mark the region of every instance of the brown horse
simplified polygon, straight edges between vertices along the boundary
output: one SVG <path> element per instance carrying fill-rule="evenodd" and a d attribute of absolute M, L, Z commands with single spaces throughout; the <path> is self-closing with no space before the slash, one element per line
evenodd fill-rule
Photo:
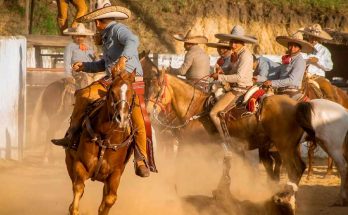
<path fill-rule="evenodd" d="M 129 158 L 131 149 L 130 146 L 134 132 L 129 119 L 133 105 L 135 92 L 133 91 L 132 84 L 135 78 L 135 73 L 129 74 L 123 73 L 114 79 L 107 92 L 106 96 L 98 110 L 92 115 L 90 115 L 90 121 L 86 118 L 80 138 L 79 145 L 76 151 L 72 149 L 66 149 L 66 166 L 73 185 L 73 201 L 70 206 L 70 214 L 77 215 L 79 212 L 79 203 L 83 193 L 85 185 L 84 182 L 90 178 L 104 183 L 103 196 L 98 215 L 106 215 L 115 202 L 117 197 L 117 191 L 122 173 Z"/>
<path fill-rule="evenodd" d="M 311 99 L 315 99 L 322 98 L 335 102 L 341 105 L 347 109 L 348 107 L 348 95 L 341 89 L 331 84 L 329 80 L 323 77 L 319 76 L 315 76 L 309 77 L 306 74 L 303 83 L 303 89 L 304 93 Z M 318 145 L 310 141 L 308 147 L 308 180 L 313 173 L 313 169 L 312 165 L 314 156 L 314 152 Z M 325 175 L 331 175 L 333 172 L 333 160 L 329 155 L 328 160 L 328 166 L 327 171 Z M 313 83 L 313 81 L 316 82 L 317 83 Z"/>
<path fill-rule="evenodd" d="M 228 125 L 228 129 L 233 139 L 232 144 L 235 149 L 240 146 L 245 150 L 260 148 L 264 148 L 269 149 L 269 143 L 274 142 L 287 168 L 289 176 L 292 182 L 299 183 L 305 167 L 305 165 L 301 159 L 297 147 L 303 131 L 297 124 L 295 120 L 295 108 L 296 102 L 287 96 L 272 96 L 265 99 L 262 110 L 259 116 L 255 115 L 237 120 L 226 119 Z M 196 119 L 202 123 L 209 132 L 212 125 L 209 117 L 209 113 L 204 105 L 208 95 L 185 82 L 173 76 L 161 72 L 159 76 L 154 78 L 151 83 L 149 94 L 148 111 L 151 113 L 160 106 L 171 105 L 177 116 L 180 120 L 182 125 L 187 124 Z"/>

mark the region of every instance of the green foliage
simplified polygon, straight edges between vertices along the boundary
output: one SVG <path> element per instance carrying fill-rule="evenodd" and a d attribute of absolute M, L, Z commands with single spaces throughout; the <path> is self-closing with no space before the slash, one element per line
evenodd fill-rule
<path fill-rule="evenodd" d="M 316 7 L 325 8 L 338 9 L 342 9 L 342 7 L 347 8 L 348 6 L 348 1 L 346 0 L 267 0 L 274 4 L 279 5 L 290 5 L 308 7 Z"/>
<path fill-rule="evenodd" d="M 46 0 L 40 0 L 35 3 L 35 4 L 33 16 L 33 21 L 32 19 L 33 24 L 32 26 L 34 35 L 35 34 L 49 34 L 53 35 L 58 34 L 58 27 L 56 17 L 56 13 L 58 13 L 54 10 L 54 8 L 49 7 Z"/>

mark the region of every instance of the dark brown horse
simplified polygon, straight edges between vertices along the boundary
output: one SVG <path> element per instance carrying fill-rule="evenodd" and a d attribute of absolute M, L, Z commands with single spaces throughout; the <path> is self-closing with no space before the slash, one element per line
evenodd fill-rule
<path fill-rule="evenodd" d="M 306 74 L 303 83 L 303 89 L 304 93 L 311 99 L 316 99 L 323 98 L 337 103 L 341 105 L 347 109 L 348 107 L 348 95 L 341 89 L 331 84 L 329 80 L 323 77 L 319 76 L 315 76 L 309 77 Z M 309 179 L 313 173 L 313 161 L 315 149 L 317 148 L 317 144 L 312 143 L 314 142 L 309 142 L 308 147 L 308 174 L 307 178 Z M 325 175 L 331 175 L 333 172 L 333 160 L 329 155 L 328 160 L 328 166 L 327 171 Z"/>
<path fill-rule="evenodd" d="M 66 149 L 66 166 L 73 185 L 73 200 L 69 208 L 70 214 L 75 215 L 79 214 L 79 203 L 84 191 L 85 181 L 90 178 L 104 183 L 103 198 L 98 213 L 100 215 L 106 215 L 117 199 L 117 191 L 121 177 L 130 154 L 130 146 L 134 132 L 129 119 L 132 110 L 134 97 L 134 91 L 132 87 L 135 77 L 135 73 L 129 74 L 125 72 L 115 78 L 106 94 L 106 98 L 96 113 L 90 116 L 90 120 L 86 120 L 82 130 L 78 147 L 76 151 L 72 149 Z"/>

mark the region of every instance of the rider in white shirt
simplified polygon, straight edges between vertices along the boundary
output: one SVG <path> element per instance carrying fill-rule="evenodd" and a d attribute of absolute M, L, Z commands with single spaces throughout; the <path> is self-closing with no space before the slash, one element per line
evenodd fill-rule
<path fill-rule="evenodd" d="M 333 64 L 330 51 L 324 46 L 320 43 L 324 40 L 332 40 L 332 38 L 328 33 L 323 30 L 319 24 L 313 24 L 315 25 L 299 30 L 304 34 L 304 38 L 313 45 L 315 49 L 312 53 L 309 53 L 303 57 L 307 59 L 308 70 L 307 68 L 307 71 L 311 74 L 313 74 L 325 77 L 325 72 L 330 71 L 333 69 Z"/>

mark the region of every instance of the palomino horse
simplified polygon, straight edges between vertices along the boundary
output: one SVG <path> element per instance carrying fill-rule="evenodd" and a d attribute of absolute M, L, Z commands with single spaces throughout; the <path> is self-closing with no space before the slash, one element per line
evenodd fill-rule
<path fill-rule="evenodd" d="M 308 139 L 319 144 L 333 159 L 338 168 L 341 177 L 340 200 L 335 204 L 348 206 L 348 113 L 346 109 L 337 103 L 323 99 L 315 99 L 308 102 L 299 103 L 296 114 L 297 121 L 306 132 L 309 138 Z"/>
<path fill-rule="evenodd" d="M 303 131 L 297 124 L 295 120 L 295 108 L 296 102 L 287 96 L 272 96 L 265 99 L 263 107 L 258 120 L 258 116 L 254 115 L 237 120 L 233 120 L 227 119 L 228 128 L 233 140 L 233 146 L 240 145 L 245 149 L 250 149 L 263 148 L 269 149 L 269 143 L 274 142 L 279 151 L 282 158 L 287 168 L 289 176 L 292 182 L 299 183 L 305 167 L 305 165 L 301 159 L 297 147 Z M 186 124 L 196 119 L 202 122 L 208 132 L 213 126 L 209 117 L 209 113 L 204 104 L 209 95 L 195 88 L 191 85 L 171 75 L 170 76 L 161 71 L 160 75 L 152 80 L 149 92 L 150 97 L 147 107 L 150 113 L 159 106 L 164 106 L 171 105 L 177 116 L 180 120 L 182 124 Z"/>
<path fill-rule="evenodd" d="M 331 84 L 329 80 L 323 77 L 319 76 L 315 76 L 309 77 L 306 73 L 303 83 L 303 89 L 305 94 L 311 99 L 318 99 L 323 98 L 340 104 L 347 109 L 348 107 L 348 95 L 344 91 L 337 87 Z M 317 146 L 317 144 L 310 142 L 308 150 L 308 179 L 312 175 L 313 171 L 312 164 L 313 162 L 314 152 Z M 326 175 L 331 175 L 333 171 L 333 160 L 329 155 L 328 160 L 328 167 Z"/>
<path fill-rule="evenodd" d="M 117 197 L 117 191 L 122 173 L 129 158 L 131 149 L 130 147 L 135 130 L 131 127 L 130 116 L 133 107 L 135 93 L 132 87 L 135 77 L 135 73 L 129 74 L 125 72 L 116 76 L 108 90 L 105 98 L 97 110 L 88 118 L 85 121 L 80 138 L 79 145 L 76 151 L 72 149 L 66 149 L 66 166 L 73 185 L 73 200 L 70 206 L 70 214 L 75 215 L 79 214 L 79 203 L 84 191 L 85 181 L 90 178 L 104 183 L 103 198 L 99 210 L 99 215 L 106 215 L 115 202 Z"/>

